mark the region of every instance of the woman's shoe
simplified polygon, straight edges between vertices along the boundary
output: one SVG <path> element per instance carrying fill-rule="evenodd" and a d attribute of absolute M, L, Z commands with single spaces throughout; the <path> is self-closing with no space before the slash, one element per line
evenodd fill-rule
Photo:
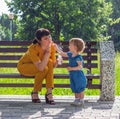
<path fill-rule="evenodd" d="M 48 95 L 52 95 L 52 93 L 46 93 L 45 96 L 46 103 L 51 105 L 55 105 L 55 103 L 53 99 L 52 100 L 48 98 Z"/>
<path fill-rule="evenodd" d="M 40 99 L 39 98 L 35 99 L 33 97 L 34 94 L 38 95 L 38 92 L 31 92 L 32 102 L 35 103 L 41 103 Z"/>

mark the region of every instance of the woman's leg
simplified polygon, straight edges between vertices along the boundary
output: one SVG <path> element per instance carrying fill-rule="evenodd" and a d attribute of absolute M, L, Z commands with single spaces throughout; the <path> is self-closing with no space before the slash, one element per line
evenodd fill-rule
<path fill-rule="evenodd" d="M 48 69 L 48 67 L 46 67 L 44 71 L 40 71 L 36 68 L 34 64 L 30 63 L 25 64 L 21 63 L 18 63 L 18 67 L 17 65 L 18 70 L 22 75 L 27 76 L 35 76 L 34 85 L 33 91 L 31 95 L 32 95 L 32 99 L 39 99 L 38 95 L 38 91 L 40 91 L 42 87 L 42 82 L 43 80 L 46 76 Z"/>
<path fill-rule="evenodd" d="M 37 92 L 40 91 L 41 91 L 42 87 L 42 83 L 44 79 L 48 73 L 48 67 L 46 67 L 43 71 L 39 71 L 35 76 L 34 87 L 33 91 Z"/>
<path fill-rule="evenodd" d="M 48 65 L 48 71 L 46 77 L 46 87 L 47 91 L 45 96 L 46 102 L 47 103 L 51 104 L 55 104 L 55 103 L 53 99 L 52 90 L 54 88 L 54 84 L 53 73 L 53 64 L 52 60 L 49 60 Z"/>
<path fill-rule="evenodd" d="M 20 73 L 21 74 L 25 76 L 35 76 L 39 71 L 35 66 L 33 63 L 20 63 L 22 62 L 18 63 L 17 68 Z"/>
<path fill-rule="evenodd" d="M 47 67 L 48 65 L 48 71 L 46 77 L 45 76 L 46 82 L 46 88 L 48 93 L 52 91 L 51 89 L 54 88 L 54 84 L 53 73 L 53 64 L 52 60 L 49 60 Z"/>

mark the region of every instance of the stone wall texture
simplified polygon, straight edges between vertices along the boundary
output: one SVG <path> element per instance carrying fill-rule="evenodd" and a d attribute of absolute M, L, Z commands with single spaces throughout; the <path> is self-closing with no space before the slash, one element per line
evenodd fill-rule
<path fill-rule="evenodd" d="M 114 45 L 112 41 L 102 41 L 104 42 L 100 42 L 100 71 L 101 69 L 100 79 L 102 84 L 100 96 L 100 100 L 107 101 L 111 101 L 115 99 L 115 54 Z"/>

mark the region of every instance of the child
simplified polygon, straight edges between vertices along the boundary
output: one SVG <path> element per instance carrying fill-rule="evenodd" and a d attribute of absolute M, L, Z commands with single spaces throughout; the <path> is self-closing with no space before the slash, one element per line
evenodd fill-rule
<path fill-rule="evenodd" d="M 55 47 L 56 49 L 59 54 L 64 57 L 68 57 L 69 61 L 69 67 L 67 67 L 68 71 L 69 71 L 70 79 L 70 84 L 72 91 L 75 95 L 75 99 L 74 102 L 71 103 L 71 105 L 78 106 L 84 106 L 84 92 L 86 85 L 86 78 L 82 70 L 83 64 L 83 60 L 81 55 L 79 54 L 82 53 L 85 48 L 85 44 L 83 40 L 79 38 L 72 38 L 69 42 L 69 50 L 71 51 L 67 52 L 63 52 L 56 44 Z"/>

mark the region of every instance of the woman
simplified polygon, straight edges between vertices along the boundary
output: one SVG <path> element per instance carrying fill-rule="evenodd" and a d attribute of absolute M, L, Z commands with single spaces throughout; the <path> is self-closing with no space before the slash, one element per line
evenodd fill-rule
<path fill-rule="evenodd" d="M 41 91 L 42 87 L 43 78 L 44 79 L 46 79 L 46 88 L 47 90 L 45 95 L 46 103 L 51 104 L 51 105 L 55 104 L 52 94 L 52 89 L 54 88 L 53 71 L 54 66 L 55 68 L 56 62 L 56 57 L 55 55 L 56 51 L 54 47 L 50 33 L 51 32 L 47 29 L 41 28 L 42 29 L 38 29 L 35 34 L 35 39 L 34 39 L 32 44 L 29 47 L 27 51 L 21 58 L 18 63 L 18 67 L 17 65 L 18 70 L 22 75 L 27 76 L 35 76 L 34 85 L 34 86 L 33 90 L 31 94 L 32 100 L 32 102 L 36 103 L 40 103 L 41 102 L 38 95 L 38 92 Z"/>

